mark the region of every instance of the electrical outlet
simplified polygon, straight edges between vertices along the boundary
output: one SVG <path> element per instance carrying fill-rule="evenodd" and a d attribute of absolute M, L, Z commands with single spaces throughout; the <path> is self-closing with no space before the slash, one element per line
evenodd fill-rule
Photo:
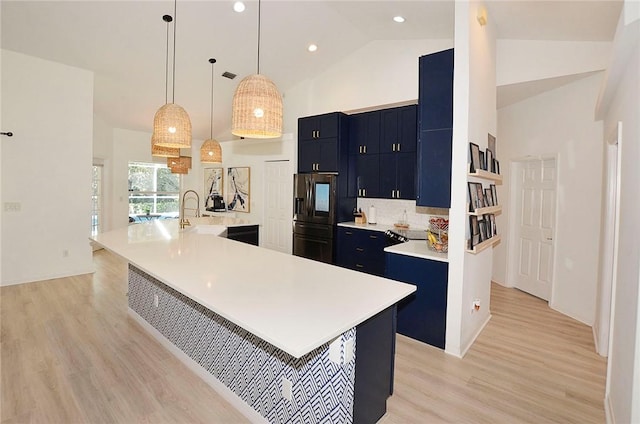
<path fill-rule="evenodd" d="M 159 303 L 159 299 L 158 295 L 154 293 L 153 296 L 153 301 L 154 307 L 158 307 Z"/>
<path fill-rule="evenodd" d="M 287 401 L 292 401 L 292 382 L 285 377 L 283 377 L 282 380 L 282 394 L 283 398 L 289 400 Z"/>
<path fill-rule="evenodd" d="M 480 310 L 481 303 L 480 299 L 474 299 L 472 303 L 471 310 L 472 313 Z"/>

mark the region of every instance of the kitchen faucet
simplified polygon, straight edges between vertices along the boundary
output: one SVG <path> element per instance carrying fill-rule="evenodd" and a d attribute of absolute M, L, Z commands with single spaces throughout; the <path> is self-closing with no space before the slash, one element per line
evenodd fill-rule
<path fill-rule="evenodd" d="M 183 195 L 182 200 L 180 216 L 180 221 L 179 223 L 180 229 L 184 229 L 187 226 L 191 225 L 189 221 L 185 216 L 185 210 L 189 209 L 190 210 L 195 210 L 195 217 L 200 217 L 199 200 L 199 196 L 197 192 L 193 190 L 186 190 Z M 185 208 L 186 198 L 188 193 L 193 193 L 196 198 L 196 208 Z"/>

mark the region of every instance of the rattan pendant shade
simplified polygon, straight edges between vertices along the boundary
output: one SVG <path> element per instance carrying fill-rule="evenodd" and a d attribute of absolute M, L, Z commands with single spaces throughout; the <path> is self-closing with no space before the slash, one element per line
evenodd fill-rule
<path fill-rule="evenodd" d="M 239 84 L 234 94 L 232 106 L 232 134 L 240 137 L 261 139 L 281 137 L 282 133 L 283 107 L 282 98 L 275 84 L 268 78 L 260 73 L 260 44 L 261 4 L 260 0 L 258 0 L 258 27 L 257 60 L 257 73 L 246 77 Z"/>
<path fill-rule="evenodd" d="M 151 153 L 153 157 L 159 157 L 176 158 L 180 156 L 180 148 L 164 147 L 160 146 L 156 144 L 154 144 L 154 140 L 155 134 L 151 137 Z"/>
<path fill-rule="evenodd" d="M 214 139 L 207 139 L 202 145 L 200 152 L 200 159 L 202 163 L 222 163 L 222 150 L 220 145 L 218 141 Z"/>
<path fill-rule="evenodd" d="M 275 84 L 265 76 L 258 73 L 244 78 L 239 84 L 233 97 L 232 116 L 232 135 L 248 138 L 276 138 L 282 135 L 283 104 L 281 96 Z"/>
<path fill-rule="evenodd" d="M 188 170 L 191 168 L 192 162 L 191 157 L 185 156 L 181 156 L 177 158 L 167 158 L 167 165 L 170 169 L 172 174 L 188 174 Z"/>
<path fill-rule="evenodd" d="M 191 121 L 186 111 L 180 106 L 173 103 L 167 103 L 156 112 L 154 119 L 154 129 L 152 139 L 153 144 L 162 147 L 187 148 L 191 148 Z"/>

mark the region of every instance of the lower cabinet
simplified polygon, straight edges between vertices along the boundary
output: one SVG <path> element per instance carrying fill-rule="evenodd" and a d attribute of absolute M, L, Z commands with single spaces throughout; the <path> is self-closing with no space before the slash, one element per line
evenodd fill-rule
<path fill-rule="evenodd" d="M 398 303 L 397 318 L 397 332 L 409 337 L 443 349 L 445 344 L 447 297 L 448 275 L 448 263 L 392 253 L 387 253 L 385 277 L 396 280 L 416 285 L 418 290 Z"/>
<path fill-rule="evenodd" d="M 379 276 L 383 276 L 385 271 L 385 256 L 384 249 L 387 245 L 386 235 L 381 231 L 365 230 L 339 226 L 337 233 L 337 247 L 336 264 L 339 266 Z"/>
<path fill-rule="evenodd" d="M 227 232 L 227 238 L 229 239 L 238 241 L 257 246 L 259 245 L 259 225 L 251 225 L 249 226 L 228 227 Z"/>

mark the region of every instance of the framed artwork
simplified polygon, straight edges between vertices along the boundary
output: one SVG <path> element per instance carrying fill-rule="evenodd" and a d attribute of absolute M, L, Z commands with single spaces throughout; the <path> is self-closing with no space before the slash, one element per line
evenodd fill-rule
<path fill-rule="evenodd" d="M 474 143 L 469 143 L 470 149 L 471 163 L 471 167 L 470 172 L 473 173 L 477 171 L 478 170 L 482 169 L 482 166 L 480 156 L 480 150 L 478 145 Z"/>
<path fill-rule="evenodd" d="M 485 219 L 480 219 L 478 220 L 478 224 L 480 231 L 480 241 L 484 241 L 488 239 L 487 234 L 487 230 L 486 223 Z"/>
<path fill-rule="evenodd" d="M 492 153 L 492 157 L 496 157 L 496 137 L 488 133 L 488 151 L 489 149 Z"/>
<path fill-rule="evenodd" d="M 493 214 L 489 215 L 491 226 L 491 236 L 496 236 L 497 234 L 497 230 L 496 225 L 495 216 L 496 215 Z"/>
<path fill-rule="evenodd" d="M 484 191 L 485 192 L 486 206 L 490 207 L 495 205 L 494 204 L 492 192 L 490 188 L 485 188 Z"/>
<path fill-rule="evenodd" d="M 204 200 L 205 206 L 212 201 L 214 195 L 220 196 L 224 196 L 224 168 L 204 168 Z"/>
<path fill-rule="evenodd" d="M 494 167 L 495 169 L 494 163 L 494 159 L 492 151 L 488 149 L 486 149 L 485 158 L 486 159 L 485 166 L 485 170 L 492 172 L 494 172 Z"/>
<path fill-rule="evenodd" d="M 491 184 L 490 187 L 492 195 L 493 202 L 497 207 L 498 203 L 496 186 L 495 184 Z"/>
<path fill-rule="evenodd" d="M 478 201 L 477 202 L 477 207 L 479 208 L 483 208 L 487 206 L 485 202 L 484 195 L 483 187 L 481 183 L 475 183 L 475 187 L 476 187 Z"/>
<path fill-rule="evenodd" d="M 479 151 L 480 160 L 480 168 L 476 168 L 479 169 L 486 170 L 486 163 L 485 152 L 483 151 Z"/>
<path fill-rule="evenodd" d="M 474 212 L 477 207 L 478 209 L 478 193 L 476 187 L 476 183 L 472 182 L 468 182 L 469 202 L 469 212 Z"/>
<path fill-rule="evenodd" d="M 227 179 L 228 189 L 226 192 L 225 199 L 228 211 L 246 212 L 246 213 L 250 212 L 250 167 L 229 167 L 227 170 Z"/>

